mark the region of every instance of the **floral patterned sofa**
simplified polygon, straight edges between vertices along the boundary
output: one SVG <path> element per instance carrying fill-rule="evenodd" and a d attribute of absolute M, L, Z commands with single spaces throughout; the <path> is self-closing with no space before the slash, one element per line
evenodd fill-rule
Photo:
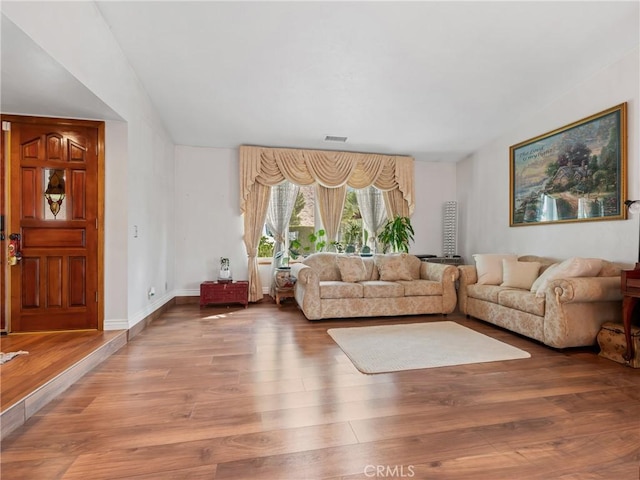
<path fill-rule="evenodd" d="M 459 308 L 462 313 L 480 319 L 534 339 L 554 348 L 586 346 L 595 344 L 601 325 L 608 321 L 619 321 L 621 316 L 620 266 L 602 259 L 587 259 L 575 257 L 556 263 L 543 257 L 490 254 L 474 256 L 477 264 L 459 266 L 460 275 L 458 293 Z"/>
<path fill-rule="evenodd" d="M 334 318 L 409 315 L 424 314 L 448 314 L 455 309 L 457 302 L 455 283 L 459 274 L 456 266 L 423 262 L 414 255 L 406 254 L 380 255 L 364 257 L 326 252 L 311 254 L 299 264 L 292 265 L 291 272 L 297 279 L 294 289 L 295 299 L 308 320 Z"/>

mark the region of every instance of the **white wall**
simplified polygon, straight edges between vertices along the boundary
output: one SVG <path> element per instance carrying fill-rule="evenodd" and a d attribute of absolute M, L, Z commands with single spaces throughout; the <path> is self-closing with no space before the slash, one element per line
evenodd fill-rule
<path fill-rule="evenodd" d="M 443 214 L 444 202 L 457 200 L 456 185 L 456 165 L 451 163 L 442 163 L 422 161 L 419 157 L 415 157 L 415 185 L 416 207 L 411 220 L 415 233 L 415 241 L 410 247 L 410 252 L 416 254 L 427 254 L 442 255 Z"/>
<path fill-rule="evenodd" d="M 200 282 L 207 280 L 217 280 L 221 256 L 230 258 L 232 275 L 235 280 L 247 280 L 247 256 L 243 241 L 243 219 L 240 213 L 239 190 L 239 155 L 237 149 L 224 149 L 177 146 L 175 150 L 175 221 L 176 241 L 175 270 L 175 294 L 179 296 L 198 295 Z"/>
<path fill-rule="evenodd" d="M 458 164 L 457 169 L 457 186 L 462 228 L 459 245 L 461 251 L 468 260 L 473 253 L 508 252 L 539 255 L 560 259 L 576 256 L 598 257 L 625 263 L 635 263 L 638 254 L 639 218 L 633 218 L 623 221 L 605 221 L 509 227 L 509 147 L 524 140 L 535 137 L 624 102 L 628 103 L 628 198 L 640 199 L 640 174 L 638 144 L 638 112 L 640 104 L 639 50 L 635 49 L 615 64 L 601 70 L 598 74 L 560 96 L 553 104 L 543 107 L 538 114 L 528 119 Z"/>
<path fill-rule="evenodd" d="M 176 281 L 175 294 L 179 296 L 199 295 L 199 283 L 205 280 L 216 280 L 221 256 L 230 257 L 233 277 L 238 280 L 247 280 L 247 258 L 242 237 L 243 233 L 243 222 L 239 206 L 239 159 L 238 150 L 177 146 L 175 167 L 177 252 L 175 263 Z M 412 220 L 415 232 L 415 243 L 410 246 L 413 253 L 442 253 L 442 210 L 444 202 L 455 199 L 455 164 L 415 161 L 416 207 Z M 266 265 L 260 267 L 264 292 L 268 286 L 270 267 Z"/>
<path fill-rule="evenodd" d="M 104 222 L 105 234 L 104 263 L 105 305 L 105 318 L 108 324 L 120 328 L 128 328 L 127 301 L 112 301 L 112 299 L 128 299 L 128 274 L 127 223 L 128 187 L 127 182 L 122 180 L 127 178 L 128 150 L 128 127 L 126 122 L 120 122 L 110 121 L 105 123 L 105 151 L 107 155 L 105 174 L 105 218 Z"/>
<path fill-rule="evenodd" d="M 130 328 L 172 297 L 174 281 L 173 258 L 175 248 L 174 211 L 174 158 L 173 144 L 147 95 L 93 2 L 3 2 L 2 12 L 46 52 L 122 118 L 125 123 L 111 122 L 106 123 L 105 244 L 105 329 Z M 156 296 L 148 299 L 147 292 L 150 286 L 155 286 Z M 138 226 L 138 238 L 133 238 L 134 225 Z"/>

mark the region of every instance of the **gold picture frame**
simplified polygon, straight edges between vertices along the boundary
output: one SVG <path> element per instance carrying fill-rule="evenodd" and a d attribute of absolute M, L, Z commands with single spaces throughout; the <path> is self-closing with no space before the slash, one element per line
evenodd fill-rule
<path fill-rule="evenodd" d="M 627 106 L 626 102 L 570 124 L 510 147 L 510 226 L 519 226 L 575 222 L 627 219 L 625 204 L 627 182 L 626 172 L 627 162 Z"/>

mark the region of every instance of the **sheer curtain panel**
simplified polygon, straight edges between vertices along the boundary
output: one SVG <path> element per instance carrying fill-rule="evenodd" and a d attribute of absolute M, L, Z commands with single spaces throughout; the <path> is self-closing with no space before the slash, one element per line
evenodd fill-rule
<path fill-rule="evenodd" d="M 363 222 L 363 226 L 370 234 L 370 238 L 376 240 L 378 234 L 388 219 L 382 192 L 374 187 L 371 186 L 364 189 L 355 190 L 358 204 Z"/>
<path fill-rule="evenodd" d="M 297 195 L 300 187 L 289 182 L 284 182 L 271 188 L 270 199 L 266 219 L 266 225 L 274 237 L 274 254 L 272 264 L 271 278 L 273 278 L 273 270 L 277 267 L 276 263 L 276 255 L 280 252 L 288 248 L 287 236 L 289 229 L 289 223 Z M 274 286 L 272 281 L 270 288 L 271 293 L 273 293 Z M 286 250 L 283 255 L 288 256 Z"/>

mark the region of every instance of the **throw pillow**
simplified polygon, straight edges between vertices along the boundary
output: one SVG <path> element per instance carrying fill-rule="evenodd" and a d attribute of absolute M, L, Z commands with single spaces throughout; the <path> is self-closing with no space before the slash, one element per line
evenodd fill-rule
<path fill-rule="evenodd" d="M 602 267 L 598 275 L 600 277 L 618 276 L 621 275 L 621 267 L 615 263 L 606 260 L 602 260 Z"/>
<path fill-rule="evenodd" d="M 537 279 L 533 283 L 530 290 L 532 293 L 536 293 L 536 296 L 543 297 L 544 295 L 543 291 L 548 283 L 552 278 L 553 272 L 557 267 L 560 263 L 554 263 L 545 269 Z M 540 295 L 537 294 L 541 291 Z"/>
<path fill-rule="evenodd" d="M 511 261 L 513 260 L 503 259 L 503 281 L 501 286 L 517 288 L 529 290 L 537 277 L 542 263 L 533 261 L 529 262 Z"/>
<path fill-rule="evenodd" d="M 517 261 L 517 255 L 513 254 L 476 254 L 472 256 L 475 260 L 478 280 L 477 284 L 494 285 L 500 285 L 503 281 L 503 259 L 514 261 Z"/>
<path fill-rule="evenodd" d="M 342 255 L 336 257 L 336 261 L 339 269 L 342 281 L 353 283 L 366 280 L 367 278 L 367 272 L 363 260 L 358 256 L 340 256 Z"/>
<path fill-rule="evenodd" d="M 377 256 L 375 261 L 380 275 L 380 280 L 387 281 L 412 280 L 411 274 L 406 267 L 406 263 L 404 258 L 405 254 L 401 254 L 399 255 L 385 255 Z"/>
<path fill-rule="evenodd" d="M 536 281 L 532 286 L 531 291 L 536 287 L 536 297 L 544 297 L 544 292 L 548 285 L 553 280 L 563 278 L 588 277 L 597 276 L 602 268 L 602 259 L 588 258 L 572 257 L 547 269 Z"/>

